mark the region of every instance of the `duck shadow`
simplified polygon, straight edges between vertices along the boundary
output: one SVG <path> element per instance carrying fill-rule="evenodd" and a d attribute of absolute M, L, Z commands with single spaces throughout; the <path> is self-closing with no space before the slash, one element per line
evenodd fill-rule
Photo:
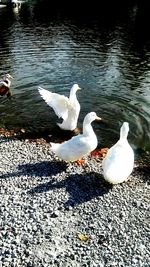
<path fill-rule="evenodd" d="M 16 172 L 12 173 L 12 172 L 0 175 L 0 179 L 7 179 L 7 178 L 19 176 L 24 175 L 39 177 L 45 176 L 47 177 L 51 176 L 56 175 L 65 171 L 66 171 L 67 165 L 65 162 L 57 161 L 42 161 L 44 162 L 34 163 L 33 164 L 29 163 L 23 164 L 18 166 L 18 170 Z"/>
<path fill-rule="evenodd" d="M 19 165 L 17 171 L 13 173 L 12 172 L 3 174 L 0 175 L 0 179 L 4 179 L 23 176 L 27 176 L 30 180 L 32 176 L 33 177 L 48 177 L 51 179 L 49 182 L 45 182 L 38 185 L 29 189 L 27 189 L 26 193 L 33 196 L 33 195 L 47 192 L 52 190 L 57 189 L 65 188 L 68 195 L 68 200 L 63 204 L 66 210 L 71 206 L 72 207 L 91 200 L 92 199 L 97 198 L 106 194 L 112 189 L 112 186 L 106 182 L 101 174 L 95 172 L 91 172 L 87 173 L 85 172 L 81 174 L 73 174 L 69 175 L 69 174 L 66 170 L 68 166 L 65 162 L 61 161 L 57 161 L 45 161 L 37 163 L 28 163 Z M 51 177 L 61 173 L 65 172 L 66 179 L 60 181 L 56 181 L 55 177 Z"/>
<path fill-rule="evenodd" d="M 45 161 L 38 163 L 31 164 L 29 163 L 21 165 L 19 165 L 18 170 L 19 170 L 24 173 L 31 173 L 35 175 L 33 176 L 42 176 L 40 175 L 48 176 L 57 175 L 59 173 L 66 171 L 67 165 L 68 164 L 62 161 L 58 161 L 52 160 L 54 161 Z"/>
<path fill-rule="evenodd" d="M 138 176 L 144 181 L 142 182 L 148 182 L 146 183 L 150 184 L 150 167 L 148 166 L 139 166 L 135 168 L 133 172 L 133 175 Z"/>
<path fill-rule="evenodd" d="M 28 194 L 34 195 L 34 194 L 46 192 L 55 189 L 66 188 L 67 193 L 68 191 L 69 199 L 63 204 L 66 209 L 70 207 L 70 206 L 73 207 L 82 203 L 89 201 L 94 198 L 96 198 L 102 196 L 106 194 L 112 189 L 112 185 L 109 184 L 105 182 L 102 175 L 97 173 L 92 172 L 90 173 L 78 174 L 74 174 L 69 176 L 64 180 L 58 182 L 52 181 L 50 181 L 46 183 L 41 184 L 29 190 L 28 189 Z"/>

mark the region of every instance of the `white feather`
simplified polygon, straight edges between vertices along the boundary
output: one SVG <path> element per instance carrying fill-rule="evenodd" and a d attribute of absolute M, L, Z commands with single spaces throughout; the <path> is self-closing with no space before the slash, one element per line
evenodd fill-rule
<path fill-rule="evenodd" d="M 80 105 L 77 99 L 76 94 L 77 90 L 80 89 L 78 85 L 76 84 L 74 84 L 71 89 L 69 98 L 63 95 L 51 92 L 40 87 L 38 89 L 40 94 L 45 101 L 49 106 L 53 108 L 54 111 L 58 117 L 63 119 L 63 121 L 62 123 L 58 123 L 59 127 L 65 130 L 73 130 L 77 127 L 77 123 L 79 115 L 80 109 Z"/>
<path fill-rule="evenodd" d="M 51 92 L 40 87 L 38 89 L 40 94 L 45 101 L 49 106 L 53 108 L 56 114 L 59 118 L 63 118 L 65 121 L 68 116 L 68 110 L 69 102 L 68 98 L 62 95 L 55 93 Z"/>
<path fill-rule="evenodd" d="M 132 173 L 134 165 L 134 153 L 132 148 L 128 142 L 127 138 L 129 130 L 129 124 L 128 122 L 124 122 L 120 130 L 120 138 L 117 143 L 110 148 L 107 153 L 105 158 L 104 158 L 102 163 L 103 173 L 105 180 L 109 182 L 109 183 L 116 184 L 126 181 L 130 174 Z"/>
<path fill-rule="evenodd" d="M 68 162 L 70 161 L 72 162 L 81 159 L 86 156 L 97 147 L 97 142 L 98 144 L 97 138 L 95 134 L 91 125 L 91 122 L 97 119 L 101 120 L 100 119 L 96 114 L 95 112 L 89 112 L 85 117 L 83 123 L 83 134 L 80 134 L 71 138 L 71 139 L 60 144 L 58 143 L 51 143 L 51 148 L 54 153 L 61 159 Z"/>

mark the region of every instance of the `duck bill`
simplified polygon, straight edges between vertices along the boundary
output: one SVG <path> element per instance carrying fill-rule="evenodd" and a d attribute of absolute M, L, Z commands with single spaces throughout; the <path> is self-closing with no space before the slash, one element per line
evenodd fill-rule
<path fill-rule="evenodd" d="M 96 119 L 97 120 L 99 121 L 102 120 L 101 118 L 97 116 Z"/>

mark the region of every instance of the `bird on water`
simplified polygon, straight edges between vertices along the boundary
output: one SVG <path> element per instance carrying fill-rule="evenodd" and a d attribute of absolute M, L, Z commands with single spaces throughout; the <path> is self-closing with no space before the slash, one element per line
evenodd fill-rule
<path fill-rule="evenodd" d="M 42 88 L 43 87 L 38 87 L 38 90 L 41 96 L 50 107 L 53 108 L 53 109 L 55 113 L 58 117 L 63 119 L 62 123 L 57 123 L 57 124 L 60 128 L 64 130 L 73 131 L 77 128 L 77 124 L 80 111 L 80 104 L 77 98 L 76 93 L 77 91 L 81 89 L 78 84 L 74 84 L 70 90 L 70 94 L 69 97 L 56 93 L 54 93 Z"/>
<path fill-rule="evenodd" d="M 5 95 L 9 96 L 8 97 L 12 95 L 10 88 L 11 82 L 11 80 L 14 78 L 9 74 L 5 74 L 0 81 L 0 94 L 1 96 Z"/>

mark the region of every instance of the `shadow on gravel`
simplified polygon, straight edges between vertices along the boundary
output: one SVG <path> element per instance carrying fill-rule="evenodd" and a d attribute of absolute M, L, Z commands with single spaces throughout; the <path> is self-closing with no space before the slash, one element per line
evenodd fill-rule
<path fill-rule="evenodd" d="M 18 168 L 18 170 L 21 170 L 24 175 L 24 173 L 28 174 L 31 173 L 35 175 L 36 176 L 50 176 L 55 175 L 62 172 L 66 171 L 67 165 L 67 163 L 59 161 L 55 161 L 55 160 L 53 161 L 44 161 L 44 162 L 29 164 L 31 163 L 20 165 Z"/>
<path fill-rule="evenodd" d="M 81 203 L 87 202 L 88 201 L 94 198 L 101 196 L 108 193 L 112 188 L 112 186 L 104 181 L 103 177 L 102 175 L 97 173 L 91 172 L 92 173 L 79 174 L 71 175 L 65 180 L 58 182 L 51 181 L 47 183 L 41 184 L 29 190 L 28 193 L 29 194 L 33 195 L 34 194 L 46 192 L 50 190 L 57 189 L 65 187 L 67 192 L 69 193 L 69 198 L 67 202 L 64 205 L 66 209 L 70 206 L 75 206 Z"/>
<path fill-rule="evenodd" d="M 12 137 L 10 136 L 11 137 L 6 137 L 2 136 L 1 138 L 0 136 L 0 143 L 4 143 L 9 142 L 17 140 L 15 139 L 14 139 L 13 135 Z"/>
<path fill-rule="evenodd" d="M 149 185 L 150 183 L 150 167 L 148 166 L 138 166 L 140 167 L 136 167 L 133 172 L 133 175 L 141 177 L 139 178 L 143 180 L 143 181 L 148 183 Z"/>
<path fill-rule="evenodd" d="M 65 204 L 65 208 L 69 207 L 70 206 L 74 206 L 91 200 L 100 196 L 102 196 L 108 193 L 112 188 L 112 186 L 104 181 L 104 179 L 102 175 L 97 173 L 91 172 L 91 173 L 79 175 L 77 174 L 69 176 L 66 182 L 66 190 L 67 190 L 69 194 L 69 198 L 67 202 Z"/>
<path fill-rule="evenodd" d="M 64 162 L 54 161 L 44 161 L 44 162 L 29 164 L 31 163 L 20 165 L 18 167 L 18 171 L 13 173 L 7 173 L 3 175 L 0 176 L 0 179 L 4 179 L 8 178 L 13 177 L 24 175 L 33 176 L 50 176 L 55 175 L 62 172 L 66 170 L 67 166 L 68 165 Z"/>

